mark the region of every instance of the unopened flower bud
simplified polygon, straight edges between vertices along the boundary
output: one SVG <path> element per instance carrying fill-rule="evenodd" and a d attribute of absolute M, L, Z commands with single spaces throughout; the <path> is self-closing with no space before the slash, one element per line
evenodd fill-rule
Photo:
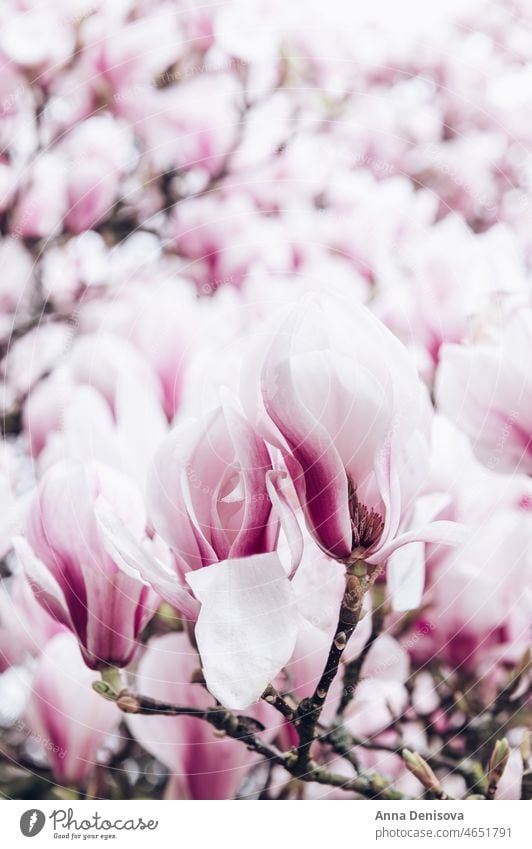
<path fill-rule="evenodd" d="M 494 798 L 499 782 L 507 765 L 510 754 L 510 748 L 507 739 L 503 738 L 502 740 L 497 740 L 493 749 L 490 759 L 488 769 L 488 789 L 487 794 L 489 798 Z"/>
<path fill-rule="evenodd" d="M 437 778 L 428 763 L 417 753 L 406 749 L 402 749 L 402 756 L 408 769 L 420 782 L 426 790 L 437 795 L 442 794 L 442 788 Z"/>

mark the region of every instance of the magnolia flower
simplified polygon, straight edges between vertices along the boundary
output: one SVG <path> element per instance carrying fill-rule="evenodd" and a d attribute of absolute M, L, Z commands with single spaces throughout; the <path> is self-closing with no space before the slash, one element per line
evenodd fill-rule
<path fill-rule="evenodd" d="M 470 436 L 475 454 L 489 469 L 500 472 L 519 470 L 530 474 L 532 470 L 532 381 L 531 374 L 532 352 L 532 309 L 522 309 L 516 313 L 505 329 L 499 345 L 487 343 L 470 346 L 446 345 L 443 349 L 436 384 L 436 394 L 439 408 Z"/>
<path fill-rule="evenodd" d="M 530 514 L 522 509 L 513 509 L 497 504 L 478 523 L 463 543 L 443 557 L 431 574 L 427 596 L 431 626 L 428 630 L 419 625 L 416 632 L 422 638 L 418 647 L 415 640 L 411 647 L 418 657 L 424 650 L 426 659 L 429 651 L 444 659 L 454 668 L 478 671 L 484 687 L 494 688 L 496 681 L 496 666 L 505 663 L 517 664 L 529 644 L 532 609 L 532 596 L 530 589 L 532 571 Z M 504 570 L 498 567 L 503 562 Z"/>
<path fill-rule="evenodd" d="M 28 472 L 24 457 L 17 450 L 13 443 L 2 441 L 0 447 L 0 559 L 4 559 L 11 550 L 13 536 L 21 531 L 30 496 L 28 491 L 18 491 L 25 488 L 25 478 Z"/>
<path fill-rule="evenodd" d="M 34 739 L 41 744 L 56 780 L 66 785 L 82 786 L 93 771 L 97 763 L 98 752 L 107 738 L 117 727 L 120 718 L 115 705 L 103 699 L 92 690 L 93 673 L 84 665 L 74 638 L 68 633 L 56 635 L 45 647 L 34 677 L 26 721 Z"/>
<path fill-rule="evenodd" d="M 19 195 L 12 222 L 12 232 L 17 235 L 31 238 L 48 237 L 57 233 L 60 229 L 68 206 L 67 191 L 67 164 L 65 159 L 58 151 L 45 152 L 32 162 Z M 53 191 L 49 190 L 53 185 Z"/>
<path fill-rule="evenodd" d="M 496 316 L 500 320 L 511 306 L 526 300 L 528 287 L 524 253 L 515 234 L 502 223 L 481 234 L 475 234 L 459 215 L 445 217 L 426 232 L 422 240 L 416 230 L 403 240 L 399 248 L 400 261 L 391 263 L 381 273 L 383 283 L 373 308 L 390 329 L 406 343 L 415 356 L 427 383 L 431 386 L 442 345 L 446 343 L 458 343 L 467 338 L 473 317 L 477 322 L 487 316 Z M 469 284 L 464 287 L 465 278 Z"/>
<path fill-rule="evenodd" d="M 426 393 L 405 348 L 369 311 L 358 303 L 326 296 L 310 298 L 291 311 L 267 343 L 260 374 L 261 403 L 254 410 L 258 426 L 280 447 L 304 511 L 307 525 L 316 542 L 328 555 L 342 562 L 360 558 L 371 564 L 383 564 L 397 548 L 419 541 L 455 542 L 458 529 L 447 522 L 429 522 L 405 531 L 405 526 L 412 515 L 427 466 L 429 446 L 430 407 Z"/>
<path fill-rule="evenodd" d="M 299 528 L 282 490 L 282 473 L 273 469 L 267 448 L 237 408 L 229 400 L 201 420 L 184 422 L 169 435 L 155 455 L 148 490 L 149 517 L 154 529 L 169 549 L 169 557 L 156 556 L 157 538 L 148 552 L 101 498 L 98 512 L 108 551 L 135 574 L 139 574 L 165 599 L 195 623 L 195 633 L 209 690 L 228 707 L 243 708 L 256 700 L 291 655 L 295 639 L 294 596 L 290 580 L 276 552 L 280 521 L 272 509 L 273 500 L 291 544 L 294 566 L 301 557 Z"/>
<path fill-rule="evenodd" d="M 153 612 L 154 598 L 149 588 L 139 581 L 125 574 L 105 551 L 94 513 L 94 504 L 100 494 L 104 495 L 132 531 L 140 537 L 144 533 L 145 517 L 140 495 L 129 480 L 113 470 L 93 465 L 86 468 L 76 461 L 61 461 L 52 467 L 43 477 L 28 513 L 25 538 L 15 539 L 15 548 L 36 596 L 46 610 L 59 622 L 67 627 L 77 636 L 84 660 L 93 669 L 128 665 L 135 652 L 139 636 Z"/>
<path fill-rule="evenodd" d="M 112 212 L 120 187 L 120 178 L 135 165 L 136 153 L 131 128 L 107 114 L 93 116 L 78 124 L 67 134 L 60 144 L 60 148 L 67 158 L 66 172 L 67 176 L 67 202 L 68 208 L 65 212 L 65 223 L 71 232 L 78 233 L 95 226 Z"/>
<path fill-rule="evenodd" d="M 155 375 L 146 360 L 126 341 L 107 333 L 92 333 L 79 337 L 70 349 L 67 360 L 36 385 L 26 400 L 23 413 L 24 427 L 32 454 L 39 455 L 46 448 L 44 467 L 63 453 L 82 460 L 92 459 L 118 467 L 123 471 L 144 477 L 148 460 L 165 432 L 165 417 L 162 410 L 161 390 Z"/>
<path fill-rule="evenodd" d="M 12 666 L 23 664 L 29 657 L 38 655 L 51 637 L 63 629 L 42 607 L 37 601 L 24 575 L 20 572 L 9 582 L 3 581 L 0 585 L 0 673 Z"/>
<path fill-rule="evenodd" d="M 128 717 L 128 725 L 135 738 L 153 755 L 170 770 L 170 781 L 166 793 L 166 798 L 193 799 L 230 799 L 234 797 L 251 764 L 256 758 L 240 741 L 218 735 L 208 723 L 193 717 L 179 716 L 175 717 L 136 715 Z M 201 685 L 191 683 L 192 675 L 200 666 L 200 659 L 184 633 L 167 635 L 151 641 L 139 665 L 136 683 L 138 691 L 173 704 L 185 704 L 200 709 L 215 705 L 213 700 Z"/>
<path fill-rule="evenodd" d="M 31 300 L 31 295 L 34 284 L 34 274 L 33 261 L 29 252 L 17 240 L 0 237 L 0 339 L 8 338 L 12 331 L 14 314 L 19 322 L 27 315 Z"/>

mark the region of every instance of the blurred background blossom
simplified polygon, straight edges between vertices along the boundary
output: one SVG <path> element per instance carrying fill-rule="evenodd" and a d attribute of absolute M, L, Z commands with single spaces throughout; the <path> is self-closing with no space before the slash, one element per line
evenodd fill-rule
<path fill-rule="evenodd" d="M 0 17 L 0 796 L 20 798 L 350 798 L 357 793 L 300 781 L 194 717 L 128 717 L 91 690 L 97 668 L 111 661 L 128 668 L 124 681 L 149 696 L 207 709 L 216 697 L 228 692 L 215 667 L 220 621 L 212 600 L 242 579 L 238 558 L 249 556 L 258 572 L 268 562 L 272 581 L 252 609 L 272 618 L 283 634 L 258 672 L 245 665 L 266 631 L 248 629 L 246 650 L 231 642 L 237 661 L 251 676 L 232 701 L 250 703 L 270 679 L 293 699 L 310 696 L 325 662 L 342 593 L 340 563 L 352 550 L 347 481 L 316 479 L 316 457 L 338 460 L 385 525 L 384 542 L 405 533 L 404 549 L 373 547 L 382 570 L 346 650 L 344 669 L 358 676 L 344 708 L 344 726 L 356 738 L 359 767 L 382 774 L 400 792 L 417 797 L 424 789 L 400 755 L 405 745 L 427 759 L 450 796 L 530 797 L 530 627 L 532 608 L 532 158 L 532 5 L 524 0 L 458 0 L 352 3 L 342 0 L 212 0 L 3 0 Z M 298 743 L 291 722 L 260 701 L 246 710 L 282 751 Z M 295 317 L 312 303 L 334 303 L 341 316 L 310 329 Z M 512 750 L 504 773 L 489 787 L 489 754 L 504 733 Z M 452 548 L 417 530 L 455 522 L 464 530 Z M 350 775 L 353 769 L 324 743 L 315 748 L 316 761 Z M 386 504 L 376 496 L 384 456 L 394 452 Z M 272 358 L 291 371 L 293 395 L 281 395 Z M 332 687 L 323 720 L 332 723 L 342 692 L 341 674 Z M 321 520 L 343 510 L 342 545 Z M 305 442 L 310 414 L 322 429 Z M 111 490 L 120 521 L 103 500 Z M 302 369 L 310 338 L 313 357 Z"/>

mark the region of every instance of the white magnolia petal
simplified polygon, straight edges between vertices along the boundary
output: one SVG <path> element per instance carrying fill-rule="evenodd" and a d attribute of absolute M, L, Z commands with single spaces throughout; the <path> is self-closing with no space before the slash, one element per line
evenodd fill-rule
<path fill-rule="evenodd" d="M 295 593 L 276 552 L 237 559 L 224 561 L 187 574 L 186 579 L 202 605 L 195 632 L 208 688 L 221 703 L 232 709 L 243 709 L 258 700 L 266 687 L 292 656 L 297 634 L 297 625 Z"/>
<path fill-rule="evenodd" d="M 387 586 L 390 594 L 393 610 L 398 611 L 412 610 L 418 607 L 421 601 L 425 582 L 425 542 L 415 542 L 397 549 L 390 557 L 387 564 Z"/>

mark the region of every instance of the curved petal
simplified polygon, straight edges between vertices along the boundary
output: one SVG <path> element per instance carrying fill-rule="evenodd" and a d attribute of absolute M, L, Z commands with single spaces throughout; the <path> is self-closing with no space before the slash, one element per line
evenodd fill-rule
<path fill-rule="evenodd" d="M 186 579 L 202 605 L 195 632 L 208 689 L 226 708 L 243 709 L 258 700 L 266 687 L 288 661 L 292 654 L 297 634 L 296 600 L 294 591 L 276 553 L 269 553 L 215 564 L 187 574 Z"/>
<path fill-rule="evenodd" d="M 198 568 L 203 565 L 204 557 L 198 541 L 200 534 L 192 520 L 190 511 L 191 507 L 187 494 L 187 487 L 190 482 L 190 474 L 187 475 L 187 465 L 196 446 L 198 426 L 196 421 L 187 420 L 173 430 L 163 442 L 155 454 L 148 478 L 147 496 L 149 517 L 156 531 L 172 549 L 181 553 L 182 559 L 189 568 Z M 216 559 L 212 550 L 209 558 Z"/>
<path fill-rule="evenodd" d="M 178 575 L 170 570 L 161 560 L 147 550 L 133 535 L 101 495 L 95 504 L 95 513 L 105 549 L 115 562 L 125 573 L 150 585 L 160 596 L 190 619 L 195 620 L 199 610 L 199 605 L 186 588 L 181 585 Z"/>
<path fill-rule="evenodd" d="M 65 437 L 67 456 L 85 463 L 95 461 L 107 464 L 111 466 L 117 466 L 119 461 L 119 446 L 116 439 L 113 418 L 107 404 L 100 393 L 90 386 L 83 385 L 75 388 L 64 412 L 63 432 Z"/>
<path fill-rule="evenodd" d="M 421 542 L 415 542 L 404 546 L 394 552 L 389 558 L 386 569 L 388 590 L 391 598 L 392 606 L 395 611 L 403 611 L 412 610 L 418 607 L 421 601 L 425 582 L 425 544 Z"/>
<path fill-rule="evenodd" d="M 286 477 L 286 472 L 273 470 L 266 475 L 266 486 L 271 501 L 279 517 L 280 523 L 288 544 L 290 551 L 291 567 L 288 576 L 291 580 L 303 558 L 304 544 L 302 532 L 294 510 L 282 487 L 282 482 Z"/>
<path fill-rule="evenodd" d="M 341 458 L 327 430 L 314 416 L 299 397 L 297 387 L 293 378 L 291 340 L 295 332 L 296 316 L 292 315 L 281 329 L 265 361 L 261 384 L 261 389 L 265 410 L 286 440 L 293 460 L 288 466 L 310 529 L 322 548 L 337 558 L 347 557 L 351 550 L 351 530 L 348 505 L 348 484 L 346 472 Z"/>
<path fill-rule="evenodd" d="M 13 548 L 24 571 L 35 596 L 45 610 L 59 622 L 75 632 L 76 630 L 66 603 L 64 594 L 58 582 L 52 574 L 34 553 L 26 540 L 22 537 L 14 537 L 13 542 Z"/>
<path fill-rule="evenodd" d="M 271 506 L 266 483 L 266 476 L 271 469 L 271 461 L 265 443 L 254 431 L 248 422 L 229 399 L 224 399 L 223 409 L 227 425 L 234 447 L 243 487 L 244 509 L 241 528 L 229 551 L 230 559 L 261 553 L 265 550 L 265 538 Z"/>
<path fill-rule="evenodd" d="M 436 521 L 417 529 L 401 534 L 389 543 L 384 545 L 366 558 L 369 563 L 374 564 L 382 563 L 388 559 L 394 551 L 408 544 L 416 542 L 428 542 L 436 544 L 457 545 L 464 541 L 467 534 L 467 528 L 459 523 L 448 521 Z"/>

